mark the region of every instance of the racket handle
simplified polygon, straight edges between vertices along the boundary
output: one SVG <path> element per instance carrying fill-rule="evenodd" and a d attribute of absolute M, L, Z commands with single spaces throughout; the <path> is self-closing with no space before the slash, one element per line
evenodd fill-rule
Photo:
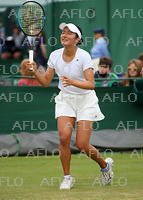
<path fill-rule="evenodd" d="M 32 64 L 33 61 L 33 50 L 29 50 L 29 59 Z M 28 69 L 31 71 L 33 71 L 33 65 L 32 68 Z"/>

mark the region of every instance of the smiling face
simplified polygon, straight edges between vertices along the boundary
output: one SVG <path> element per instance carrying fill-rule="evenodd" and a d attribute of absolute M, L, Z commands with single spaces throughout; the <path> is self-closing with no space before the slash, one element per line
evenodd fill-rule
<path fill-rule="evenodd" d="M 65 27 L 62 32 L 61 37 L 61 44 L 64 46 L 74 46 L 72 45 L 76 46 L 76 45 L 79 40 L 79 38 L 77 38 L 76 33 L 69 31 L 71 30 L 67 27 Z"/>
<path fill-rule="evenodd" d="M 132 77 L 136 77 L 138 74 L 138 69 L 134 63 L 133 63 L 128 66 L 129 76 Z"/>

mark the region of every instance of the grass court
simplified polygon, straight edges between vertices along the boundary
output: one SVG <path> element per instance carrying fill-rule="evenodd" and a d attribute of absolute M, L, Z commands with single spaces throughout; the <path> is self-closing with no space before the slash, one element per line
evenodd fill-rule
<path fill-rule="evenodd" d="M 107 200 L 143 200 L 143 160 L 142 149 L 141 151 L 137 151 L 118 153 L 113 153 L 112 157 L 114 161 L 113 171 L 114 173 L 114 179 L 111 185 L 105 186 L 101 186 L 102 182 L 96 179 L 100 174 L 100 169 L 98 165 L 92 160 L 88 158 L 83 154 L 72 155 L 71 164 L 71 174 L 76 180 L 74 185 L 71 190 L 59 190 L 59 185 L 63 178 L 63 173 L 61 164 L 60 159 L 58 155 L 54 156 L 43 156 L 35 157 L 31 156 L 27 157 L 26 156 L 20 157 L 9 157 L 0 159 L 0 200 Z M 105 158 L 112 155 L 101 153 L 101 155 Z"/>

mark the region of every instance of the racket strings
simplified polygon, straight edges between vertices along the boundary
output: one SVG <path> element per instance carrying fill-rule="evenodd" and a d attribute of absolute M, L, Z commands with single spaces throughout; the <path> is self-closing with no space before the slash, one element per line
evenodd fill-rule
<path fill-rule="evenodd" d="M 36 19 L 35 21 L 35 19 L 30 21 L 32 22 L 30 24 L 28 23 L 27 22 L 23 17 L 24 22 L 28 25 L 24 27 L 27 28 L 27 27 L 32 25 L 32 24 L 36 23 L 40 20 L 42 20 L 42 18 L 40 19 Z"/>
<path fill-rule="evenodd" d="M 44 22 L 44 14 L 42 8 L 37 4 L 29 3 L 28 5 L 28 3 L 24 5 L 20 11 L 20 16 L 19 14 L 20 18 L 21 25 L 23 29 L 23 30 L 26 34 L 33 35 L 34 35 L 38 34 L 41 30 L 43 26 Z"/>

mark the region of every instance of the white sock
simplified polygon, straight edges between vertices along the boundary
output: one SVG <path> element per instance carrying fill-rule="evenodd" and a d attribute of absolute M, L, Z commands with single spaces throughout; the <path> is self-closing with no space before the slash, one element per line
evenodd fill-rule
<path fill-rule="evenodd" d="M 65 175 L 64 178 L 68 177 L 72 177 L 69 175 Z"/>

